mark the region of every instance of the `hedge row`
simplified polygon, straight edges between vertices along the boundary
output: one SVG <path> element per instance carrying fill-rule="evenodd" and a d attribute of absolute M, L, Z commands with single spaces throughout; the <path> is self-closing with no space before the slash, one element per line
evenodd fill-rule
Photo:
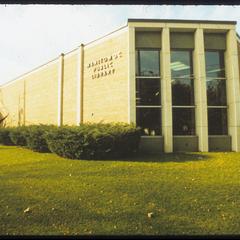
<path fill-rule="evenodd" d="M 140 139 L 140 129 L 131 124 L 117 123 L 111 123 L 107 124 L 99 123 L 97 124 L 83 124 L 80 126 L 72 127 L 68 126 L 58 127 L 51 125 L 36 125 L 7 128 L 0 128 L 0 144 L 7 145 L 11 145 L 24 146 L 34 151 L 43 152 L 53 152 L 63 157 L 75 159 L 112 159 L 122 157 L 126 157 L 131 155 L 138 150 L 138 147 Z"/>

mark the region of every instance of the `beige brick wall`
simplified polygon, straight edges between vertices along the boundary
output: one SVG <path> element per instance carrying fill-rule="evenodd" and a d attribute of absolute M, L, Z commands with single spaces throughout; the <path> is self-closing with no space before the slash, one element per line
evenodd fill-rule
<path fill-rule="evenodd" d="M 59 63 L 55 62 L 40 68 L 26 75 L 21 78 L 3 86 L 2 86 L 1 90 L 2 94 L 2 104 L 5 110 L 5 111 L 9 112 L 9 116 L 7 119 L 6 124 L 9 126 L 16 126 L 24 123 L 24 113 L 25 115 L 25 125 L 36 124 L 57 124 L 57 110 L 58 105 L 57 101 L 58 87 L 58 64 Z M 25 110 L 24 107 L 24 81 L 25 83 Z"/>
<path fill-rule="evenodd" d="M 238 59 L 239 69 L 239 79 L 240 77 L 240 42 L 237 42 L 238 48 L 238 58 L 239 60 Z"/>
<path fill-rule="evenodd" d="M 64 75 L 63 82 L 63 125 L 76 125 L 76 113 L 77 93 L 77 71 L 78 57 L 76 52 L 75 54 L 71 54 L 69 57 L 68 55 L 64 56 L 64 64 L 63 77 Z"/>
<path fill-rule="evenodd" d="M 26 84 L 26 125 L 31 124 L 40 124 L 38 123 L 47 124 L 57 124 L 57 108 L 58 104 L 57 100 L 58 92 L 58 62 L 50 65 L 40 70 L 35 72 L 27 77 L 25 78 Z"/>
<path fill-rule="evenodd" d="M 125 31 L 118 35 L 106 40 L 92 46 L 91 45 L 84 48 L 84 66 L 83 99 L 83 122 L 98 122 L 102 121 L 107 122 L 128 122 L 128 33 Z M 106 68 L 106 72 L 114 68 L 114 73 L 106 76 L 96 77 L 98 73 L 105 72 L 104 68 L 105 64 L 109 64 L 113 67 Z M 112 56 L 113 54 L 121 52 L 121 56 L 117 59 L 111 60 L 104 62 L 104 58 Z M 89 64 L 103 58 L 103 63 L 90 67 Z M 102 70 L 98 71 L 98 67 L 102 68 Z"/>
<path fill-rule="evenodd" d="M 10 126 L 14 126 L 18 125 L 23 124 L 24 114 L 24 108 L 23 110 L 24 104 L 24 94 L 23 96 L 24 90 L 23 92 L 24 86 L 24 80 L 20 80 L 2 87 L 1 86 L 0 95 L 0 103 L 1 113 L 4 117 L 7 114 L 9 114 L 5 121 L 6 125 Z"/>

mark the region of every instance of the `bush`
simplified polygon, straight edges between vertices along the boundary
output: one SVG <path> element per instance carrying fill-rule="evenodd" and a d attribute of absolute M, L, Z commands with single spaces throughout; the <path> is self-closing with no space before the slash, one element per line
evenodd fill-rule
<path fill-rule="evenodd" d="M 104 124 L 101 123 L 97 124 L 84 124 L 80 126 L 76 127 L 64 127 L 56 128 L 52 129 L 45 134 L 45 136 L 49 149 L 53 152 L 63 157 L 79 159 L 106 159 L 124 157 L 128 156 L 132 154 L 137 151 L 140 139 L 140 129 L 135 127 L 134 125 L 124 124 L 120 123 L 116 124 Z"/>
<path fill-rule="evenodd" d="M 26 144 L 28 148 L 34 151 L 41 152 L 49 152 L 49 149 L 47 143 L 45 139 L 45 133 L 51 129 L 56 127 L 49 125 L 33 125 L 26 127 L 27 131 L 24 135 L 26 140 Z"/>
<path fill-rule="evenodd" d="M 20 127 L 13 127 L 9 129 L 11 129 L 10 132 L 9 137 L 10 135 L 11 140 L 15 145 L 20 146 L 26 146 L 27 144 L 26 140 L 26 136 L 28 128 L 29 127 L 22 126 L 18 126 Z"/>
<path fill-rule="evenodd" d="M 0 144 L 7 145 L 14 145 L 14 144 L 11 139 L 9 135 L 11 130 L 11 128 L 6 128 L 0 127 Z"/>

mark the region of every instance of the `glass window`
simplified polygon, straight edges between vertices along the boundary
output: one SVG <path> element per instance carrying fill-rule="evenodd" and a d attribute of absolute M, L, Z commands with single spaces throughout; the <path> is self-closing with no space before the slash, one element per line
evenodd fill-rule
<path fill-rule="evenodd" d="M 227 109 L 225 108 L 208 108 L 208 134 L 211 135 L 227 135 Z"/>
<path fill-rule="evenodd" d="M 176 106 L 183 106 L 194 105 L 194 101 L 193 80 L 191 79 L 172 79 L 172 104 Z"/>
<path fill-rule="evenodd" d="M 151 79 L 151 78 L 144 79 L 140 78 L 137 78 L 136 81 L 136 104 L 139 105 L 160 105 L 161 103 L 160 84 L 160 79 L 158 78 Z"/>
<path fill-rule="evenodd" d="M 226 106 L 226 82 L 225 80 L 209 79 L 207 81 L 207 101 L 209 106 Z"/>
<path fill-rule="evenodd" d="M 192 50 L 171 50 L 171 66 L 172 88 L 172 101 L 173 109 L 172 107 L 173 121 L 173 135 L 195 135 L 195 117 L 194 94 L 194 82 L 193 78 L 192 57 Z"/>
<path fill-rule="evenodd" d="M 193 108 L 173 108 L 173 135 L 195 135 L 195 109 Z"/>
<path fill-rule="evenodd" d="M 206 74 L 207 78 L 223 78 L 225 77 L 224 60 L 224 53 L 221 51 L 206 51 L 205 54 L 206 70 Z"/>
<path fill-rule="evenodd" d="M 142 131 L 142 135 L 148 135 L 152 136 L 161 135 L 161 108 L 151 108 L 149 107 L 145 108 L 137 107 L 136 112 L 137 126 L 141 127 Z"/>
<path fill-rule="evenodd" d="M 194 105 L 194 88 L 192 76 L 192 52 L 189 50 L 179 50 L 181 51 L 172 50 L 171 53 L 171 65 L 172 87 L 172 104 L 176 106 L 189 106 Z"/>
<path fill-rule="evenodd" d="M 136 52 L 136 114 L 136 122 L 137 126 L 141 127 L 142 131 L 142 135 L 149 136 L 157 136 L 161 135 L 161 95 L 160 72 L 160 51 L 157 49 L 137 49 Z"/>
<path fill-rule="evenodd" d="M 137 70 L 136 72 L 138 76 L 160 76 L 160 72 L 159 55 L 159 50 L 139 50 L 138 53 L 138 63 Z"/>
<path fill-rule="evenodd" d="M 227 129 L 227 110 L 226 87 L 225 71 L 224 60 L 224 50 L 205 50 L 206 76 L 207 95 L 208 113 L 208 135 L 226 135 L 228 130 Z"/>
<path fill-rule="evenodd" d="M 181 78 L 185 77 L 189 77 L 192 75 L 191 56 L 191 51 L 187 50 L 188 51 L 183 50 L 177 51 L 172 50 L 171 53 L 171 74 L 172 78 L 176 78 L 181 77 Z"/>

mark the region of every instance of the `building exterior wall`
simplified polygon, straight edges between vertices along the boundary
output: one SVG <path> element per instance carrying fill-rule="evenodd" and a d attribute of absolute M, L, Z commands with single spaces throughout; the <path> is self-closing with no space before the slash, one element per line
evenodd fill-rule
<path fill-rule="evenodd" d="M 63 107 L 62 105 L 63 110 L 62 115 L 63 121 L 63 125 L 75 125 L 76 123 L 76 114 L 77 94 L 77 80 L 78 60 L 78 56 L 76 52 L 76 51 L 72 54 L 66 55 L 64 56 L 63 73 L 63 97 L 62 95 L 63 101 Z"/>
<path fill-rule="evenodd" d="M 238 52 L 238 57 L 239 71 L 239 80 L 240 78 L 240 38 L 238 42 L 237 40 Z"/>
<path fill-rule="evenodd" d="M 9 114 L 5 121 L 5 125 L 9 126 L 13 126 L 20 125 L 24 124 L 24 82 L 21 78 L 21 80 L 14 82 L 14 84 L 10 84 L 2 87 L 0 91 L 0 104 L 2 117 L 7 116 L 5 115 Z"/>
<path fill-rule="evenodd" d="M 25 123 L 26 125 L 33 124 L 57 124 L 57 105 L 58 81 L 57 83 L 58 75 L 58 64 L 54 63 L 39 70 L 28 76 L 24 78 L 25 82 L 25 100 L 25 113 L 26 111 Z"/>
<path fill-rule="evenodd" d="M 128 38 L 127 31 L 122 31 L 124 32 L 112 38 L 106 40 L 98 44 L 84 48 L 84 69 L 83 92 L 83 122 L 124 122 L 128 122 L 128 59 L 127 44 Z M 93 62 L 102 60 L 102 62 L 97 64 L 94 66 L 90 66 Z M 101 76 L 101 74 L 105 75 L 107 71 L 107 76 Z"/>
<path fill-rule="evenodd" d="M 31 73 L 5 85 L 1 87 L 2 101 L 4 108 L 6 114 L 9 113 L 9 115 L 6 120 L 6 126 L 12 126 L 36 124 L 57 124 L 57 100 L 58 84 L 57 80 L 58 74 L 58 67 L 57 63 L 52 63 L 42 67 Z"/>

